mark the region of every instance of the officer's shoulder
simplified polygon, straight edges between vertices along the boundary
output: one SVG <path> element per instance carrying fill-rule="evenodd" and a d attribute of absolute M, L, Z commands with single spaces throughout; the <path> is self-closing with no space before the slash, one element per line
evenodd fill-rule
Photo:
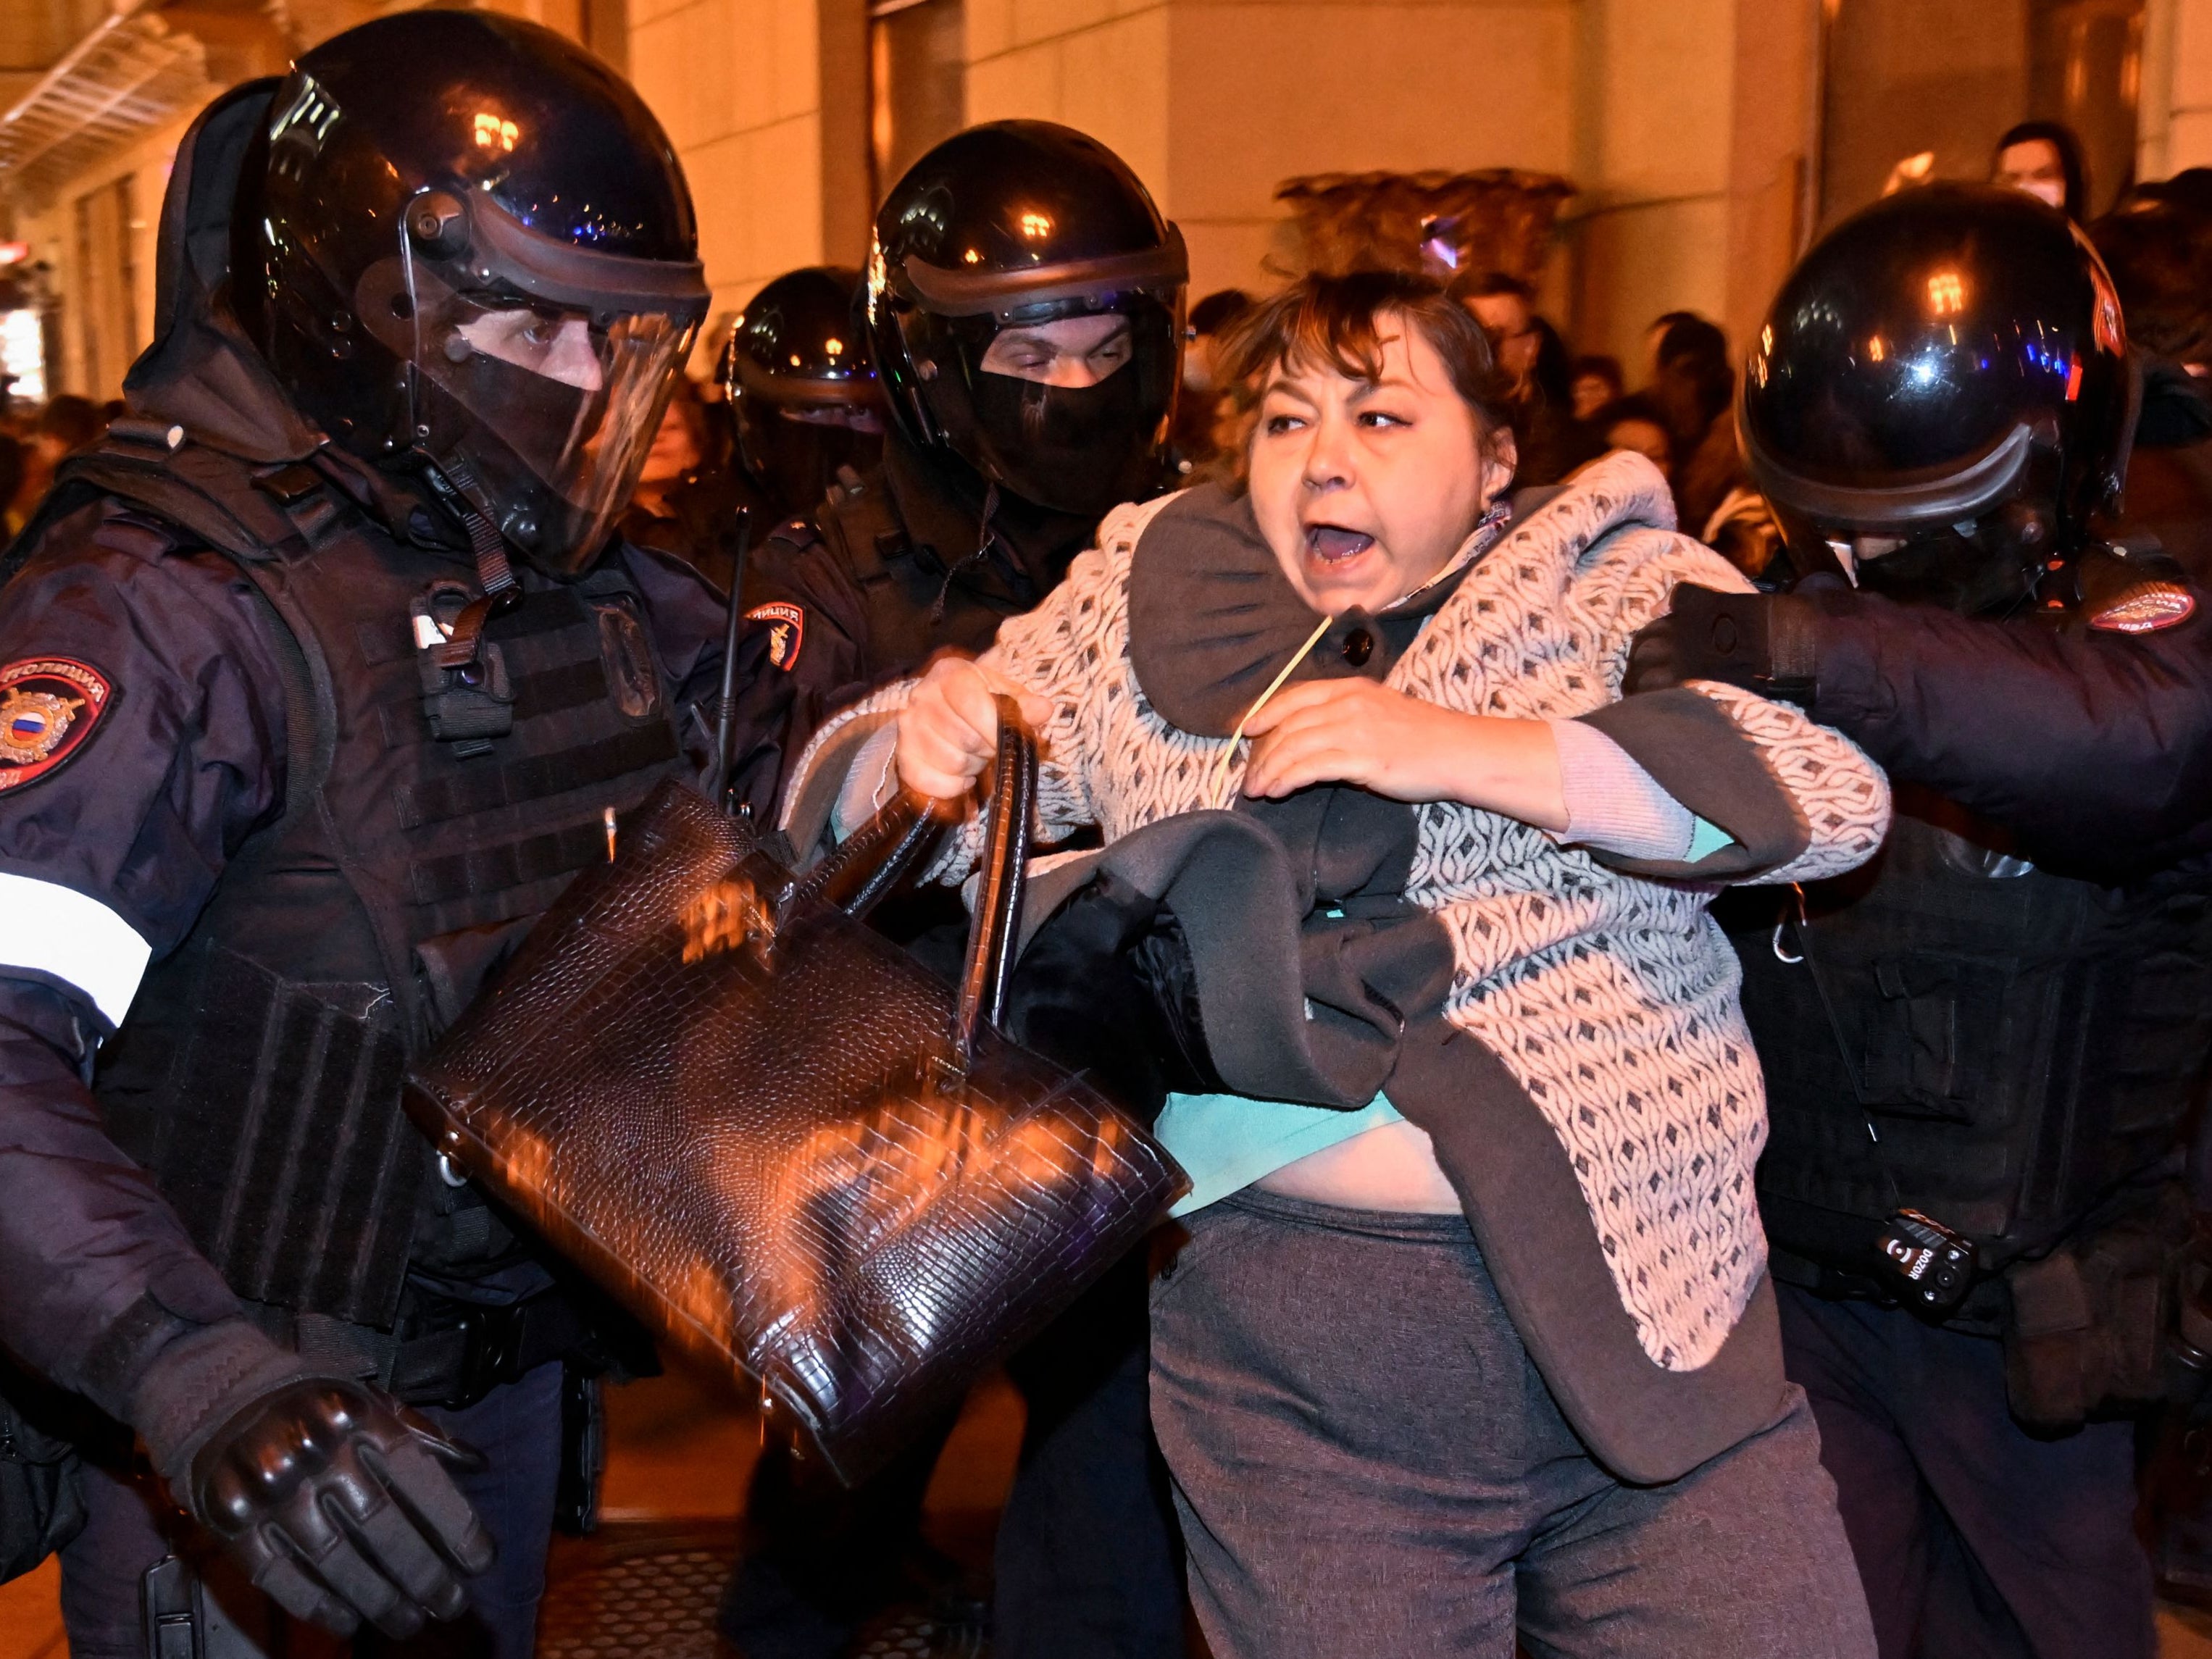
<path fill-rule="evenodd" d="M 7 556 L 10 587 L 38 580 L 107 573 L 113 580 L 136 582 L 175 580 L 191 586 L 228 585 L 237 573 L 198 536 L 139 504 L 112 495 L 94 492 L 73 500 L 44 502 Z"/>

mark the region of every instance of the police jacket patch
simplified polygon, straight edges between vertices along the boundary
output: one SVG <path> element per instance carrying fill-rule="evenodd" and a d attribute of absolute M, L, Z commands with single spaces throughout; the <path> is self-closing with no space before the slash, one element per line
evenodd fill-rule
<path fill-rule="evenodd" d="M 786 602 L 774 602 L 757 605 L 745 613 L 747 621 L 765 623 L 769 629 L 769 659 L 774 666 L 788 673 L 795 668 L 803 642 L 805 612 L 801 606 Z"/>
<path fill-rule="evenodd" d="M 58 657 L 21 659 L 0 668 L 0 792 L 24 786 L 58 769 L 83 748 L 114 697 L 112 684 L 101 672 L 79 660 Z"/>

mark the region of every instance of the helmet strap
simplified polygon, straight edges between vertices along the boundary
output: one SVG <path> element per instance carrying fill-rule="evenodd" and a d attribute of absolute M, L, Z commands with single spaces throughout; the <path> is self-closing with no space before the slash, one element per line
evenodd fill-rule
<path fill-rule="evenodd" d="M 929 619 L 933 626 L 941 622 L 945 614 L 951 586 L 960 569 L 985 559 L 997 537 L 994 521 L 1000 499 L 997 483 L 988 481 L 979 522 L 977 545 L 973 552 L 957 564 L 948 566 L 929 612 Z"/>
<path fill-rule="evenodd" d="M 441 504 L 460 521 L 472 545 L 480 592 L 461 612 L 449 637 L 434 648 L 436 665 L 442 668 L 463 668 L 476 662 L 483 629 L 489 619 L 520 601 L 521 593 L 500 533 L 480 503 L 481 488 L 465 460 L 457 454 L 444 463 L 426 459 L 423 476 Z"/>

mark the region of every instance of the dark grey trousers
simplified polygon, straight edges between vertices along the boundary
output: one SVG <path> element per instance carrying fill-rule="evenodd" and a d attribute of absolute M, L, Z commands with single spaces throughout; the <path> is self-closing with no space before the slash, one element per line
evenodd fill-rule
<path fill-rule="evenodd" d="M 1443 1655 L 1510 1658 L 1518 1639 L 1540 1659 L 1872 1659 L 1869 1615 L 1803 1395 L 1791 1387 L 1770 1426 L 1673 1483 L 1647 1489 L 1622 1485 L 1593 1462 L 1558 1410 L 1501 1304 L 1464 1218 L 1350 1211 L 1248 1192 L 1194 1217 L 1188 1241 L 1153 1291 L 1152 1414 L 1174 1486 L 1189 1556 L 1190 1594 L 1216 1659 L 1419 1659 Z"/>
<path fill-rule="evenodd" d="M 2157 1648 L 2151 1562 L 2136 1531 L 2135 1424 L 2127 1420 L 2097 1422 L 2063 1435 L 2031 1434 L 2011 1416 L 2000 1343 L 1925 1324 L 1905 1310 L 1822 1298 L 1783 1285 L 1779 1303 L 1786 1367 L 1809 1395 L 1872 1607 L 1881 1659 L 2152 1659 Z"/>

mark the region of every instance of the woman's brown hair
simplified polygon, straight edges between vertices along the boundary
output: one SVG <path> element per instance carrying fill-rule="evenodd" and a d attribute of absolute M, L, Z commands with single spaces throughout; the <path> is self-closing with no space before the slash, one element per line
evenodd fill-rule
<path fill-rule="evenodd" d="M 1338 276 L 1310 274 L 1266 301 L 1237 321 L 1225 342 L 1222 372 L 1242 413 L 1255 405 L 1271 374 L 1279 368 L 1324 367 L 1354 380 L 1380 379 L 1387 319 L 1399 317 L 1420 333 L 1442 360 L 1455 392 L 1471 409 L 1486 434 L 1507 426 L 1507 386 L 1479 320 L 1426 276 L 1389 270 L 1362 270 Z"/>

